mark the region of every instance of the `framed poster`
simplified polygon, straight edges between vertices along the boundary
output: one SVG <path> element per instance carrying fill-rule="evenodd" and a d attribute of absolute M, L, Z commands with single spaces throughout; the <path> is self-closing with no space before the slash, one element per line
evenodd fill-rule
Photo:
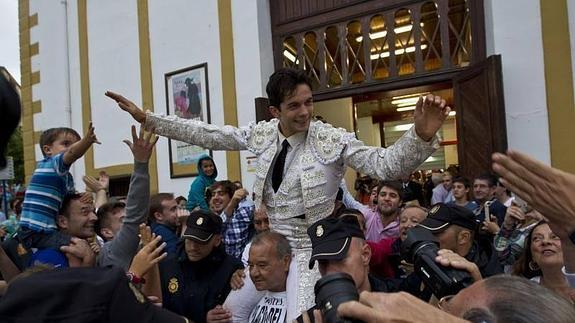
<path fill-rule="evenodd" d="M 165 82 L 167 115 L 175 115 L 181 118 L 198 120 L 210 123 L 210 117 L 207 63 L 197 65 L 182 69 L 165 74 Z M 198 159 L 203 155 L 207 154 L 212 156 L 212 151 L 183 142 L 169 139 L 170 178 L 198 176 L 197 163 Z"/>

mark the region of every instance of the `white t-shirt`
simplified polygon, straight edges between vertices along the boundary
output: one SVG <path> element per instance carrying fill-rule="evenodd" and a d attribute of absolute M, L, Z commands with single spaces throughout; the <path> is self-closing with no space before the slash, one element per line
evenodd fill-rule
<path fill-rule="evenodd" d="M 287 309 L 287 299 L 286 292 L 271 292 L 267 291 L 251 312 L 248 322 L 251 323 L 284 323 L 286 319 Z"/>

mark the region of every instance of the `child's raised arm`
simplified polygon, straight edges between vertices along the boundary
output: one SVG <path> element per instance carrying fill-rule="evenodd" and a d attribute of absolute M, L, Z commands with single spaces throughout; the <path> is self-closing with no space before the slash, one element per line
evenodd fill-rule
<path fill-rule="evenodd" d="M 63 155 L 63 161 L 66 165 L 70 165 L 83 156 L 93 143 L 97 143 L 100 144 L 100 142 L 98 141 L 94 131 L 95 130 L 91 121 L 88 130 L 86 134 L 83 138 L 72 145 L 70 147 Z"/>

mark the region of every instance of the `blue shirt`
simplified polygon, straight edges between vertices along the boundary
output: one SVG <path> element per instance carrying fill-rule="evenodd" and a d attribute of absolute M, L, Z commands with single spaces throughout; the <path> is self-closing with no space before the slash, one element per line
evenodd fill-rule
<path fill-rule="evenodd" d="M 255 208 L 254 202 L 248 199 L 244 198 L 238 205 L 234 211 L 232 216 L 228 218 L 223 211 L 220 215 L 223 222 L 222 232 L 226 253 L 239 259 L 240 259 L 243 251 L 250 237 L 250 226 L 253 221 L 253 217 Z"/>
<path fill-rule="evenodd" d="M 38 232 L 53 232 L 57 230 L 56 219 L 62 204 L 65 195 L 69 193 L 75 193 L 74 184 L 72 175 L 69 172 L 70 165 L 64 165 L 63 152 L 55 156 L 46 158 L 38 163 L 25 194 L 21 218 L 20 222 L 20 226 Z"/>
<path fill-rule="evenodd" d="M 63 253 L 59 251 L 54 249 L 47 248 L 45 249 L 40 249 L 33 253 L 29 265 L 30 267 L 41 264 L 46 264 L 54 266 L 54 268 L 65 268 L 69 267 L 68 259 L 66 257 Z"/>
<path fill-rule="evenodd" d="M 167 226 L 159 223 L 154 222 L 151 226 L 153 233 L 162 237 L 162 241 L 166 243 L 165 251 L 171 256 L 175 255 L 177 250 L 178 237 L 175 231 Z"/>
<path fill-rule="evenodd" d="M 468 203 L 464 206 L 463 207 L 467 209 L 468 209 L 473 212 L 474 211 L 478 208 L 479 208 L 479 205 L 474 201 L 468 201 Z M 446 204 L 449 205 L 458 205 L 454 202 L 450 202 Z"/>

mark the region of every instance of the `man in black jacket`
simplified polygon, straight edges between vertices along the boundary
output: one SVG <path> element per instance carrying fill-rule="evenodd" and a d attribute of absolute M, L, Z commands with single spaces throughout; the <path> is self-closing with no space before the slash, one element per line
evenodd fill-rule
<path fill-rule="evenodd" d="M 319 271 L 322 277 L 330 274 L 339 273 L 343 273 L 348 274 L 352 278 L 359 294 L 363 291 L 376 292 L 389 292 L 396 291 L 396 285 L 390 280 L 386 280 L 382 281 L 369 274 L 369 266 L 371 255 L 371 250 L 368 244 L 366 243 L 364 234 L 360 227 L 356 216 L 352 215 L 344 215 L 339 218 L 329 218 L 323 219 L 313 224 L 307 231 L 312 243 L 312 253 L 309 264 L 312 269 L 317 261 Z M 318 308 L 314 307 L 307 310 L 310 321 L 314 322 L 313 310 Z M 303 322 L 303 315 L 297 318 L 297 322 Z"/>
<path fill-rule="evenodd" d="M 471 211 L 463 207 L 438 203 L 430 210 L 426 219 L 418 225 L 431 231 L 438 240 L 440 249 L 448 249 L 456 253 L 477 265 L 483 278 L 495 275 L 504 272 L 497 258 L 497 255 L 491 242 L 483 239 L 477 234 L 478 230 L 479 222 Z"/>
<path fill-rule="evenodd" d="M 438 203 L 431 208 L 426 219 L 419 223 L 418 226 L 430 230 L 437 240 L 439 244 L 439 248 L 448 250 L 464 258 L 468 261 L 476 265 L 482 278 L 486 278 L 492 276 L 503 273 L 503 269 L 498 260 L 496 252 L 491 241 L 478 234 L 479 223 L 472 211 L 458 205 Z M 416 273 L 412 273 L 405 278 L 399 281 L 399 290 L 405 291 L 426 301 L 431 299 L 432 293 L 429 288 L 422 289 L 422 280 Z"/>
<path fill-rule="evenodd" d="M 199 210 L 191 213 L 187 221 L 187 226 L 183 234 L 184 242 L 179 245 L 176 258 L 169 259 L 160 264 L 162 291 L 164 307 L 176 313 L 184 316 L 195 322 L 206 322 L 206 316 L 208 311 L 223 303 L 230 290 L 230 279 L 235 270 L 243 267 L 241 261 L 226 254 L 221 243 L 222 220 L 210 211 Z"/>

